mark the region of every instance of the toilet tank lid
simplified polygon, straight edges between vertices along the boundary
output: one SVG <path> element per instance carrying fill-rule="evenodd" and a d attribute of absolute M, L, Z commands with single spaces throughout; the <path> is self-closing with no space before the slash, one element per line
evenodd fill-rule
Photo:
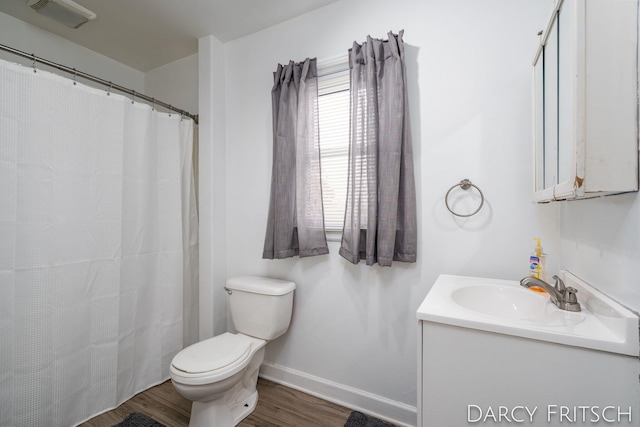
<path fill-rule="evenodd" d="M 226 287 L 232 290 L 236 290 L 267 295 L 273 295 L 275 296 L 288 294 L 295 289 L 295 284 L 294 282 L 270 278 L 254 276 L 242 276 L 228 279 L 226 283 Z"/>

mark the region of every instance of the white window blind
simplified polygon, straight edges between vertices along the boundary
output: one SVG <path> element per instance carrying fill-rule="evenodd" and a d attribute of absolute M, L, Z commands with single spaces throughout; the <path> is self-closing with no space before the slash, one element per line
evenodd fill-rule
<path fill-rule="evenodd" d="M 321 158 L 321 172 L 325 227 L 328 232 L 342 231 L 343 227 L 347 188 L 349 143 L 349 104 L 350 100 L 349 85 L 349 70 L 337 72 L 318 77 L 318 93 L 319 123 Z"/>

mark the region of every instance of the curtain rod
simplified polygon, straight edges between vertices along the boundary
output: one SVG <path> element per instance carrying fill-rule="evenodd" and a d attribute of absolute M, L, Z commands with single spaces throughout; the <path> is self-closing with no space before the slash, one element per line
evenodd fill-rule
<path fill-rule="evenodd" d="M 108 87 L 130 95 L 134 98 L 138 98 L 153 104 L 154 106 L 157 105 L 190 118 L 194 120 L 195 124 L 198 124 L 198 115 L 193 115 L 186 111 L 177 108 L 171 105 L 124 87 L 105 80 L 87 73 L 82 72 L 70 67 L 56 63 L 40 57 L 19 50 L 5 45 L 0 44 L 0 49 L 31 60 L 35 62 L 38 62 L 53 67 L 57 69 Z"/>

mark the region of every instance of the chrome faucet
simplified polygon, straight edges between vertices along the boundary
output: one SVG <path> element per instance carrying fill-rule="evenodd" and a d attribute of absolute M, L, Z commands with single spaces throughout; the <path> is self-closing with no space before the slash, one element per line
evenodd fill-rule
<path fill-rule="evenodd" d="M 572 287 L 566 287 L 561 279 L 556 274 L 552 277 L 555 281 L 555 286 L 552 286 L 546 282 L 540 279 L 531 277 L 525 277 L 520 281 L 520 285 L 526 288 L 530 288 L 532 286 L 537 286 L 544 289 L 550 296 L 550 300 L 559 308 L 563 310 L 575 312 L 581 311 L 581 308 L 576 296 L 577 290 Z"/>

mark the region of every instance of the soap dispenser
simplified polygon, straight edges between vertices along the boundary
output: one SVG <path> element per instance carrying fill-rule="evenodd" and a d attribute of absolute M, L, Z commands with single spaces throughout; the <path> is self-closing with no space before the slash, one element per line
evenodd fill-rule
<path fill-rule="evenodd" d="M 546 254 L 543 253 L 543 249 L 541 245 L 541 238 L 534 238 L 536 245 L 533 251 L 530 256 L 530 277 L 537 278 L 545 281 L 546 275 Z"/>

